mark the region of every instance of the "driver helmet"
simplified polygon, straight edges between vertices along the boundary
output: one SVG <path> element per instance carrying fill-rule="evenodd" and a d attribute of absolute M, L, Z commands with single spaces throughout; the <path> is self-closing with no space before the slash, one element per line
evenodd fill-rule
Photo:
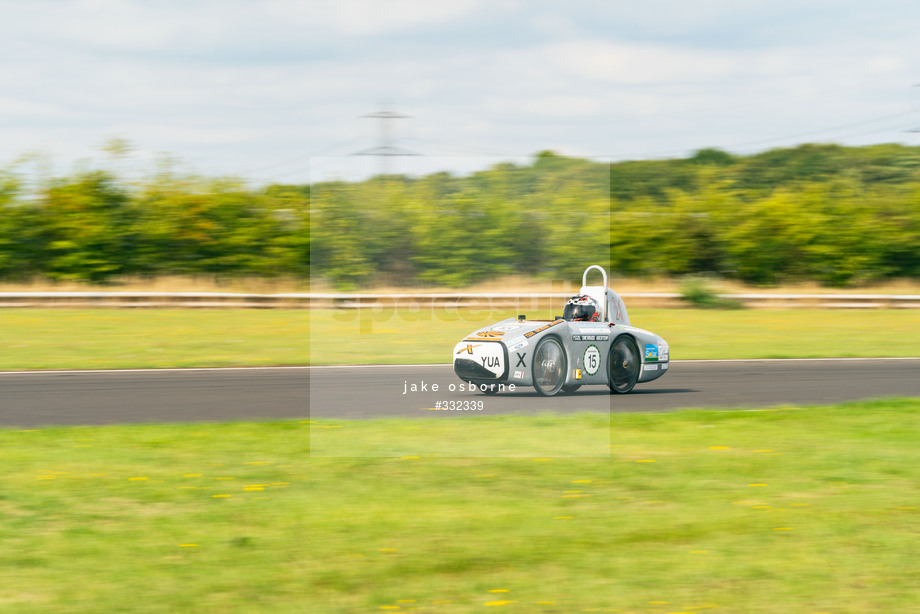
<path fill-rule="evenodd" d="M 569 321 L 587 321 L 596 322 L 599 318 L 599 313 L 598 304 L 594 299 L 587 295 L 576 295 L 569 300 L 565 307 L 563 315 L 563 319 Z"/>

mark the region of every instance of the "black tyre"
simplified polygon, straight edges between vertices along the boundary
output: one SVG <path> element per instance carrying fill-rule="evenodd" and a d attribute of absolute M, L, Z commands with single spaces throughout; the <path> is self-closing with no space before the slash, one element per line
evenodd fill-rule
<path fill-rule="evenodd" d="M 578 390 L 581 386 L 581 384 L 576 384 L 574 385 L 565 385 L 561 387 L 562 392 L 567 393 L 572 393 Z"/>
<path fill-rule="evenodd" d="M 641 365 L 640 357 L 637 345 L 631 337 L 623 336 L 617 338 L 611 347 L 608 359 L 608 384 L 612 393 L 624 394 L 630 392 L 638 381 Z"/>
<path fill-rule="evenodd" d="M 532 366 L 533 383 L 538 393 L 545 396 L 552 396 L 562 390 L 567 375 L 567 363 L 564 350 L 560 342 L 554 337 L 546 337 L 539 342 L 534 352 Z"/>

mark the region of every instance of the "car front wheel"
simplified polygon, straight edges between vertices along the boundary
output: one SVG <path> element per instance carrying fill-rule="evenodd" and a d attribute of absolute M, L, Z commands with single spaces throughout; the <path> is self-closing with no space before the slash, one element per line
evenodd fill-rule
<path fill-rule="evenodd" d="M 544 396 L 553 396 L 561 390 L 565 382 L 567 371 L 567 364 L 564 350 L 560 342 L 555 337 L 546 337 L 536 346 L 532 363 L 532 372 L 534 385 L 538 393 Z"/>

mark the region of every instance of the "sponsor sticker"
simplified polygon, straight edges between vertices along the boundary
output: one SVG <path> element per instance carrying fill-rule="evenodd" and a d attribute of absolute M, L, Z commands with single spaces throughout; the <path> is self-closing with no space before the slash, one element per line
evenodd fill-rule
<path fill-rule="evenodd" d="M 586 373 L 590 375 L 595 375 L 598 371 L 600 364 L 600 353 L 597 347 L 592 345 L 585 350 L 584 357 L 584 364 Z"/>
<path fill-rule="evenodd" d="M 654 371 L 658 370 L 658 364 L 647 364 L 645 365 L 644 366 L 644 370 L 647 371 Z"/>
<path fill-rule="evenodd" d="M 669 348 L 668 344 L 664 343 L 660 343 L 658 346 L 659 354 L 659 359 L 665 361 L 669 360 Z"/>
<path fill-rule="evenodd" d="M 539 333 L 544 331 L 565 321 L 563 320 L 557 320 L 531 331 L 524 333 L 524 337 L 528 338 L 528 339 Z"/>
<path fill-rule="evenodd" d="M 661 365 L 661 369 L 664 370 L 668 369 L 669 366 L 668 363 L 662 363 Z"/>
<path fill-rule="evenodd" d="M 467 344 L 467 345 L 458 351 L 457 354 L 468 353 L 471 355 L 473 354 L 473 349 L 474 347 L 478 347 L 478 345 Z"/>
<path fill-rule="evenodd" d="M 574 378 L 577 379 L 581 379 L 582 377 L 582 370 L 580 369 L 574 369 Z"/>
<path fill-rule="evenodd" d="M 514 378 L 521 379 L 523 379 L 524 375 L 524 372 L 522 371 L 515 371 L 514 374 Z"/>
<path fill-rule="evenodd" d="M 475 334 L 477 337 L 486 338 L 498 338 L 503 336 L 504 332 L 500 331 L 490 330 L 488 331 L 481 331 Z"/>
<path fill-rule="evenodd" d="M 609 341 L 609 335 L 604 335 L 573 335 L 572 338 L 573 341 Z"/>
<path fill-rule="evenodd" d="M 526 346 L 529 342 L 522 336 L 512 339 L 503 341 L 508 347 L 510 351 L 515 351 L 520 349 Z"/>
<path fill-rule="evenodd" d="M 653 344 L 645 344 L 645 357 L 646 361 L 658 361 L 658 346 Z"/>

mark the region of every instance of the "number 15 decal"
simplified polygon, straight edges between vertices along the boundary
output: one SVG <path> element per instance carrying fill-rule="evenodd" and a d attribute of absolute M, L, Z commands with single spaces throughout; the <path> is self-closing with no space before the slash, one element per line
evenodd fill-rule
<path fill-rule="evenodd" d="M 595 375 L 598 371 L 600 363 L 600 353 L 597 347 L 592 345 L 585 350 L 584 357 L 585 372 L 590 375 Z"/>

